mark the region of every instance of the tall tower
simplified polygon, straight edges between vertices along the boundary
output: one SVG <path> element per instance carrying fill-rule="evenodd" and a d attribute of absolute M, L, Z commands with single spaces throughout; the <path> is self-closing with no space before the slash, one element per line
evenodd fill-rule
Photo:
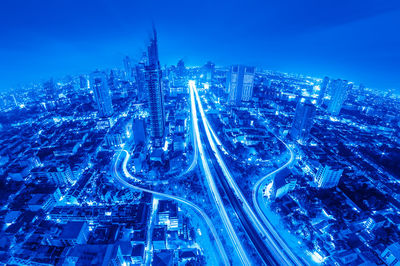
<path fill-rule="evenodd" d="M 207 82 L 211 82 L 213 79 L 215 71 L 215 64 L 209 61 L 209 63 L 208 61 L 204 67 L 206 79 Z"/>
<path fill-rule="evenodd" d="M 249 101 L 252 96 L 253 92 L 254 80 L 255 72 L 255 68 L 246 66 L 236 65 L 231 67 L 230 71 L 228 72 L 227 81 L 227 87 L 229 94 L 228 100 L 229 104 L 236 105 L 240 105 L 242 102 Z"/>
<path fill-rule="evenodd" d="M 87 78 L 83 75 L 82 74 L 79 78 L 80 86 L 81 89 L 84 89 L 88 87 L 88 82 Z"/>
<path fill-rule="evenodd" d="M 182 59 L 178 61 L 177 66 L 177 73 L 179 77 L 184 77 L 186 74 L 186 69 L 185 64 L 183 60 L 184 59 Z"/>
<path fill-rule="evenodd" d="M 150 125 L 151 136 L 152 142 L 153 147 L 162 147 L 164 143 L 165 121 L 164 98 L 162 86 L 162 72 L 160 66 L 158 55 L 157 38 L 156 30 L 153 27 L 153 36 L 148 47 L 148 61 L 145 67 L 145 84 L 146 90 L 148 94 L 148 102 Z"/>
<path fill-rule="evenodd" d="M 111 91 L 112 91 L 116 89 L 116 84 L 117 86 L 116 82 L 115 75 L 113 70 L 111 70 L 108 78 L 108 86 Z"/>
<path fill-rule="evenodd" d="M 324 77 L 324 78 L 320 87 L 320 90 L 317 101 L 317 105 L 320 106 L 323 104 L 323 100 L 329 83 L 329 79 L 328 77 Z"/>
<path fill-rule="evenodd" d="M 90 78 L 90 86 L 94 93 L 95 101 L 96 101 L 100 117 L 108 117 L 112 115 L 113 113 L 113 109 L 111 96 L 110 91 L 108 86 L 108 82 L 106 74 L 104 72 L 96 71 L 91 73 Z"/>
<path fill-rule="evenodd" d="M 145 101 L 145 78 L 145 64 L 143 63 L 139 63 L 135 65 L 135 79 L 136 83 L 138 100 L 141 101 Z"/>
<path fill-rule="evenodd" d="M 338 115 L 340 112 L 342 106 L 347 97 L 349 89 L 351 89 L 353 84 L 349 84 L 346 80 L 336 79 L 338 80 L 333 80 L 331 83 L 331 98 L 327 108 L 327 111 L 333 115 Z"/>
<path fill-rule="evenodd" d="M 125 74 L 126 77 L 129 81 L 132 77 L 132 70 L 131 61 L 129 57 L 127 56 L 123 59 Z"/>
<path fill-rule="evenodd" d="M 295 140 L 305 141 L 307 138 L 313 124 L 313 119 L 315 115 L 315 113 L 316 107 L 309 101 L 311 100 L 305 100 L 303 97 L 298 103 L 296 107 L 296 110 L 290 134 L 291 134 L 292 138 L 297 139 Z"/>

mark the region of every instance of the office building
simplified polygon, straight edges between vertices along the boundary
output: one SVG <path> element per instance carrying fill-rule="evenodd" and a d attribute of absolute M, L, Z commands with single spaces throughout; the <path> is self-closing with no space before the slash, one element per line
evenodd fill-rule
<path fill-rule="evenodd" d="M 165 125 L 165 121 L 164 98 L 162 84 L 162 72 L 160 66 L 158 55 L 157 38 L 156 32 L 154 28 L 154 35 L 152 39 L 148 48 L 148 61 L 145 67 L 145 85 L 147 93 L 148 99 L 147 103 L 149 111 L 150 128 L 152 144 L 153 147 L 162 147 L 164 143 Z"/>
<path fill-rule="evenodd" d="M 69 165 L 57 162 L 52 165 L 48 165 L 32 169 L 31 172 L 32 176 L 36 178 L 40 178 L 47 177 L 47 178 L 49 182 L 58 186 L 63 186 L 71 184 L 75 182 L 77 178 L 76 177 L 76 176 Z"/>
<path fill-rule="evenodd" d="M 228 103 L 234 105 L 239 105 L 243 102 L 249 101 L 252 97 L 253 91 L 255 72 L 255 68 L 241 65 L 232 66 L 228 72 L 227 79 L 227 89 L 229 94 L 228 99 Z"/>
<path fill-rule="evenodd" d="M 302 141 L 306 140 L 313 124 L 313 119 L 315 115 L 316 107 L 312 104 L 310 100 L 302 98 L 297 104 L 294 119 L 292 125 L 291 131 L 290 133 L 293 139 Z"/>
<path fill-rule="evenodd" d="M 158 226 L 153 229 L 152 243 L 153 241 L 153 248 L 156 250 L 162 250 L 167 248 L 167 243 L 166 226 Z"/>
<path fill-rule="evenodd" d="M 332 188 L 337 186 L 340 180 L 341 176 L 343 172 L 343 169 L 341 169 L 341 166 L 334 162 L 327 161 L 320 165 L 315 177 L 315 181 L 318 187 L 321 188 Z"/>
<path fill-rule="evenodd" d="M 89 233 L 89 228 L 87 222 L 83 221 L 71 221 L 66 224 L 62 226 L 61 232 L 59 236 L 54 237 L 47 240 L 50 245 L 61 247 L 78 245 L 79 244 L 86 244 L 88 239 Z"/>
<path fill-rule="evenodd" d="M 294 190 L 297 183 L 297 179 L 292 175 L 291 171 L 287 168 L 279 172 L 274 176 L 272 189 L 271 190 L 271 194 L 270 196 L 274 199 L 281 198 L 291 191 L 293 191 Z"/>
<path fill-rule="evenodd" d="M 114 91 L 117 87 L 117 81 L 115 77 L 115 74 L 113 70 L 111 70 L 108 78 L 108 84 L 110 91 Z"/>
<path fill-rule="evenodd" d="M 79 77 L 79 81 L 80 87 L 81 89 L 85 89 L 88 88 L 88 81 L 86 77 L 82 75 Z"/>
<path fill-rule="evenodd" d="M 133 72 L 132 71 L 131 61 L 129 57 L 127 56 L 123 59 L 124 69 L 126 79 L 131 80 Z"/>
<path fill-rule="evenodd" d="M 382 252 L 381 257 L 386 265 L 395 266 L 400 266 L 400 243 L 398 242 L 396 242 L 390 245 Z"/>
<path fill-rule="evenodd" d="M 144 102 L 147 97 L 146 98 L 145 85 L 145 64 L 143 63 L 139 63 L 135 65 L 135 77 L 137 92 L 137 97 L 139 101 Z"/>
<path fill-rule="evenodd" d="M 328 77 L 324 77 L 320 86 L 320 89 L 317 101 L 317 105 L 320 106 L 324 103 L 323 102 L 325 95 L 327 89 L 329 84 L 329 79 Z"/>
<path fill-rule="evenodd" d="M 348 93 L 348 91 L 352 88 L 352 84 L 350 84 L 346 81 L 345 80 L 337 79 L 338 80 L 333 80 L 330 85 L 331 91 L 331 98 L 328 104 L 327 110 L 330 114 L 334 115 L 338 115 L 340 112 L 341 108 L 347 97 Z"/>
<path fill-rule="evenodd" d="M 297 179 L 293 178 L 287 178 L 286 180 L 286 184 L 276 190 L 276 194 L 275 197 L 277 198 L 281 198 L 291 191 L 293 191 L 294 190 L 297 183 Z"/>
<path fill-rule="evenodd" d="M 177 70 L 176 70 L 178 77 L 184 77 L 186 74 L 186 69 L 184 61 L 182 59 L 178 61 L 177 66 Z"/>
<path fill-rule="evenodd" d="M 204 67 L 204 73 L 206 82 L 211 82 L 214 77 L 215 71 L 215 64 L 209 61 L 209 63 L 208 61 Z"/>
<path fill-rule="evenodd" d="M 100 117 L 108 117 L 112 115 L 113 113 L 113 109 L 111 95 L 106 74 L 104 72 L 96 71 L 90 75 L 90 86 L 93 91 L 94 95 L 95 102 L 96 102 Z"/>

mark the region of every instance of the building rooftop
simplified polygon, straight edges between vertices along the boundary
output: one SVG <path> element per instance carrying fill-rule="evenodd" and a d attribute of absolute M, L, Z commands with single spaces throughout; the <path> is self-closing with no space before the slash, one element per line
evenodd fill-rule
<path fill-rule="evenodd" d="M 60 233 L 60 238 L 63 239 L 74 239 L 78 237 L 83 227 L 85 226 L 86 222 L 75 221 L 73 222 L 69 222 L 63 226 L 62 231 L 61 235 Z"/>

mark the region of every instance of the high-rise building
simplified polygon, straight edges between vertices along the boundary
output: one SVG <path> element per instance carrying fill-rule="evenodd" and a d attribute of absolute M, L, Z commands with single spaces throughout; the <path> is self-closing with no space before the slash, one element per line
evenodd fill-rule
<path fill-rule="evenodd" d="M 324 77 L 324 78 L 320 86 L 320 89 L 317 101 L 317 105 L 320 106 L 323 104 L 323 100 L 329 83 L 329 79 L 328 77 Z"/>
<path fill-rule="evenodd" d="M 132 70 L 131 61 L 129 57 L 127 55 L 123 60 L 124 66 L 125 76 L 129 81 L 132 77 Z"/>
<path fill-rule="evenodd" d="M 301 98 L 297 104 L 294 118 L 290 134 L 291 134 L 292 138 L 297 140 L 304 141 L 306 140 L 312 127 L 316 109 L 315 105 L 313 105 L 309 99 Z"/>
<path fill-rule="evenodd" d="M 331 98 L 328 104 L 327 110 L 330 114 L 334 115 L 338 115 L 340 112 L 342 106 L 347 97 L 348 93 L 348 91 L 352 88 L 352 84 L 349 84 L 346 80 L 336 79 L 338 80 L 333 80 L 330 85 L 331 91 Z"/>
<path fill-rule="evenodd" d="M 177 66 L 177 73 L 178 77 L 184 77 L 186 74 L 186 69 L 184 61 L 182 59 L 178 61 Z"/>
<path fill-rule="evenodd" d="M 255 68 L 246 66 L 238 65 L 230 67 L 230 71 L 228 71 L 227 80 L 227 89 L 229 93 L 228 100 L 229 104 L 235 105 L 239 105 L 243 102 L 249 101 L 251 99 L 253 92 L 254 80 L 255 72 Z"/>
<path fill-rule="evenodd" d="M 113 110 L 112 101 L 109 88 L 108 86 L 108 82 L 106 74 L 104 72 L 96 71 L 90 74 L 90 86 L 94 93 L 95 102 L 96 102 L 100 117 L 108 117 L 112 115 L 113 114 Z"/>
<path fill-rule="evenodd" d="M 208 61 L 204 67 L 205 77 L 205 78 L 207 82 L 211 82 L 214 77 L 215 69 L 215 64 L 209 61 L 209 63 Z"/>
<path fill-rule="evenodd" d="M 343 172 L 343 169 L 341 169 L 341 166 L 334 162 L 328 161 L 320 165 L 315 177 L 315 181 L 318 187 L 323 188 L 332 188 L 337 186 L 340 180 L 341 176 Z"/>
<path fill-rule="evenodd" d="M 269 197 L 272 197 L 272 199 L 280 198 L 287 194 L 289 192 L 294 190 L 297 182 L 297 179 L 296 179 L 288 168 L 285 168 L 285 169 L 275 174 L 273 181 L 273 183 L 272 188 L 271 188 Z"/>
<path fill-rule="evenodd" d="M 144 63 L 140 63 L 135 66 L 135 77 L 137 92 L 137 96 L 139 101 L 143 101 L 146 99 L 145 86 L 145 68 Z"/>
<path fill-rule="evenodd" d="M 86 77 L 82 75 L 79 77 L 79 82 L 81 90 L 82 89 L 84 89 L 88 87 L 88 81 Z"/>
<path fill-rule="evenodd" d="M 117 85 L 117 84 L 114 72 L 115 71 L 111 70 L 108 78 L 108 85 L 110 90 L 112 91 L 116 89 Z"/>
<path fill-rule="evenodd" d="M 153 147 L 162 147 L 164 143 L 165 123 L 165 119 L 164 98 L 162 84 L 162 72 L 160 66 L 158 55 L 157 38 L 156 30 L 154 28 L 154 35 L 152 39 L 148 48 L 148 61 L 145 67 L 145 85 L 148 96 L 148 102 L 150 126 L 151 138 Z"/>

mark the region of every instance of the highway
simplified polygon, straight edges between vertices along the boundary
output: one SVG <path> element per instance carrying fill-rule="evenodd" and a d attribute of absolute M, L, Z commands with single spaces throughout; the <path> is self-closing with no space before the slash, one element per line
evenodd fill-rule
<path fill-rule="evenodd" d="M 265 201 L 263 194 L 263 188 L 268 184 L 266 183 L 270 181 L 270 177 L 281 171 L 289 166 L 293 162 L 294 158 L 294 153 L 292 149 L 280 138 L 274 134 L 277 139 L 283 143 L 290 153 L 290 159 L 283 165 L 277 169 L 267 174 L 259 180 L 258 180 L 254 186 L 252 195 L 253 203 L 258 214 L 260 218 L 266 226 L 271 233 L 276 242 L 284 249 L 288 256 L 292 258 L 297 265 L 303 264 L 307 264 L 303 259 L 302 263 L 287 245 L 286 243 L 280 236 L 273 226 L 269 221 L 263 210 L 266 206 Z"/>
<path fill-rule="evenodd" d="M 247 233 L 252 240 L 260 255 L 267 264 L 292 265 L 300 265 L 302 264 L 298 259 L 282 240 L 276 232 L 271 227 L 269 223 L 265 225 L 261 222 L 248 203 L 235 181 L 225 163 L 219 151 L 219 147 L 226 152 L 222 146 L 221 143 L 209 124 L 203 109 L 201 101 L 196 88 L 194 82 L 190 82 L 190 87 L 195 93 L 198 106 L 209 144 L 217 162 L 226 180 L 221 180 L 221 184 L 228 184 L 229 188 L 225 189 L 235 208 Z M 241 202 L 239 209 L 235 202 Z M 274 173 L 270 173 L 268 176 L 272 175 Z M 290 164 L 289 161 L 286 166 Z M 262 212 L 263 217 L 265 217 Z"/>
<path fill-rule="evenodd" d="M 277 264 L 269 250 L 265 245 L 262 238 L 254 228 L 251 221 L 248 216 L 244 210 L 242 201 L 232 193 L 232 190 L 220 166 L 214 156 L 214 152 L 210 145 L 206 144 L 205 147 L 208 153 L 208 157 L 210 158 L 210 162 L 214 169 L 216 174 L 215 176 L 217 181 L 222 189 L 226 195 L 234 211 L 244 230 L 248 237 L 248 239 L 244 238 L 240 239 L 243 241 L 250 241 L 254 246 L 264 262 L 268 265 L 277 265 Z M 204 143 L 207 143 L 207 138 L 205 133 L 202 137 Z"/>
<path fill-rule="evenodd" d="M 289 165 L 293 161 L 294 157 L 293 151 L 281 140 L 291 153 L 291 159 L 284 165 L 260 179 L 256 184 L 253 191 L 253 202 L 258 215 L 251 208 L 227 167 L 219 151 L 227 152 L 218 138 L 207 119 L 194 81 L 189 81 L 191 109 L 191 120 L 192 124 L 191 131 L 193 138 L 194 153 L 192 162 L 189 166 L 180 176 L 192 171 L 196 166 L 200 158 L 201 168 L 205 176 L 211 197 L 214 202 L 235 252 L 237 255 L 241 265 L 252 265 L 243 247 L 229 218 L 215 180 L 220 183 L 228 197 L 229 200 L 244 228 L 264 262 L 269 265 L 303 265 L 282 239 L 268 220 L 262 209 L 265 208 L 263 201 L 262 189 L 271 176 L 282 170 Z M 127 169 L 127 165 L 130 155 L 127 150 L 121 150 L 114 158 L 114 179 L 123 186 L 132 189 L 150 193 L 156 196 L 174 200 L 189 206 L 194 209 L 202 216 L 215 240 L 216 246 L 221 256 L 221 260 L 225 265 L 229 265 L 232 261 L 228 257 L 215 228 L 211 220 L 203 210 L 193 203 L 183 198 L 142 188 L 129 183 L 126 178 L 135 180 L 135 177 L 131 175 Z M 200 135 L 199 124 L 199 119 L 197 115 L 197 109 L 199 111 L 202 122 L 202 130 L 205 134 Z M 213 177 L 209 163 L 211 163 L 213 168 L 217 174 Z M 126 155 L 121 165 L 120 161 L 121 155 L 125 152 Z M 125 177 L 120 177 L 122 172 Z"/>
<path fill-rule="evenodd" d="M 146 249 L 145 261 L 145 265 L 148 266 L 151 264 L 151 260 L 153 252 L 152 242 L 152 238 L 155 221 L 155 219 L 158 209 L 158 198 L 154 197 L 153 197 L 152 201 L 152 205 L 149 223 L 148 224 L 147 230 Z"/>
<path fill-rule="evenodd" d="M 191 103 L 191 122 L 192 126 L 190 128 L 191 133 L 192 137 L 192 144 L 194 148 L 194 154 L 192 162 L 187 169 L 180 174 L 180 176 L 182 176 L 192 171 L 196 167 L 198 159 L 198 148 L 197 144 L 196 135 L 195 130 L 194 132 L 195 123 L 197 123 L 197 117 L 198 116 L 194 117 L 193 112 L 195 112 L 196 110 L 193 111 L 193 106 Z"/>
<path fill-rule="evenodd" d="M 129 152 L 125 150 L 121 150 L 114 156 L 113 171 L 113 176 L 115 181 L 116 181 L 124 187 L 131 189 L 149 193 L 159 197 L 174 200 L 178 202 L 186 205 L 192 208 L 203 218 L 207 225 L 210 231 L 214 238 L 216 246 L 218 250 L 221 260 L 224 265 L 230 265 L 230 262 L 225 250 L 214 226 L 213 223 L 206 213 L 198 206 L 191 202 L 183 198 L 172 195 L 167 194 L 154 191 L 136 186 L 131 184 L 123 178 L 120 174 L 119 170 L 121 154 L 125 153 L 125 157 L 122 165 L 123 173 L 128 175 L 124 177 L 133 178 L 133 177 L 127 170 L 127 163 L 129 159 Z"/>
<path fill-rule="evenodd" d="M 195 85 L 194 81 L 189 81 L 190 96 L 191 102 L 191 108 L 192 118 L 194 122 L 194 130 L 197 143 L 198 151 L 200 156 L 202 168 L 205 175 L 206 179 L 212 198 L 219 213 L 225 228 L 232 243 L 236 253 L 240 260 L 242 265 L 251 265 L 250 261 L 247 256 L 239 239 L 228 216 L 221 197 L 210 169 L 206 156 L 206 152 L 204 151 L 200 136 L 196 107 L 196 103 L 194 94 L 195 92 Z"/>

